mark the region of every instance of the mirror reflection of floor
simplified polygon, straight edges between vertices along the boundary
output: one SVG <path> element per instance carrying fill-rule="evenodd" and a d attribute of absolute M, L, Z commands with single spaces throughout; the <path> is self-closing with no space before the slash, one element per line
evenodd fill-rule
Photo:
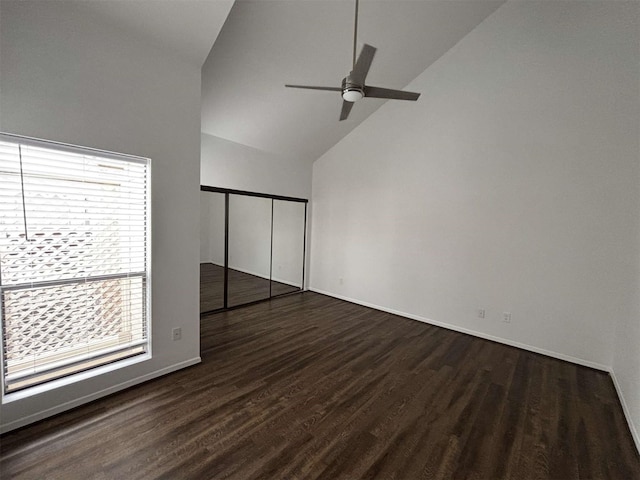
<path fill-rule="evenodd" d="M 229 268 L 228 306 L 234 306 L 269 298 L 269 279 L 234 270 Z M 224 267 L 210 263 L 200 263 L 200 312 L 205 312 L 217 309 L 223 308 L 224 276 Z M 271 296 L 298 291 L 301 288 L 272 280 L 271 285 Z"/>

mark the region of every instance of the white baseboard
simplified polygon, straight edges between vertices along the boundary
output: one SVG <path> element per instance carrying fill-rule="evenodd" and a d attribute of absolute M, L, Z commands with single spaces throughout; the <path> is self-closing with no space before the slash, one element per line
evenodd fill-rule
<path fill-rule="evenodd" d="M 289 286 L 295 288 L 302 289 L 301 286 L 291 282 L 290 280 L 280 279 L 275 277 L 271 279 L 275 282 Z"/>
<path fill-rule="evenodd" d="M 266 277 L 264 274 L 258 272 L 240 268 L 229 266 L 229 270 L 234 270 L 239 272 L 247 274 L 267 280 L 269 280 L 269 277 L 267 273 Z"/>
<path fill-rule="evenodd" d="M 624 414 L 626 418 L 629 428 L 637 449 L 640 454 L 640 436 L 637 429 L 632 420 L 632 418 L 626 403 L 623 391 L 620 386 L 614 371 L 612 367 L 609 371 L 611 377 L 618 396 L 620 400 Z"/>
<path fill-rule="evenodd" d="M 530 345 L 499 337 L 447 323 L 434 320 L 424 317 L 388 308 L 381 306 L 313 288 L 308 290 L 321 294 L 367 307 L 426 323 L 458 332 L 467 334 L 533 352 L 573 363 L 595 369 L 607 372 L 611 371 L 610 367 L 602 364 L 560 353 L 544 349 Z"/>
<path fill-rule="evenodd" d="M 190 366 L 197 364 L 201 362 L 201 358 L 198 357 L 178 363 L 121 383 L 73 400 L 64 403 L 16 420 L 0 426 L 0 433 L 4 433 L 29 424 L 63 412 L 100 398 L 136 385 Z"/>

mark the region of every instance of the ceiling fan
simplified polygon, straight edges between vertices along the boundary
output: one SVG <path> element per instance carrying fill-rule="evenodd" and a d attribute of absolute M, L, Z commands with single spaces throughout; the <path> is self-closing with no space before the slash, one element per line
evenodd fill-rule
<path fill-rule="evenodd" d="M 365 43 L 356 61 L 356 50 L 359 0 L 355 0 L 355 14 L 353 48 L 353 61 L 352 70 L 349 75 L 343 78 L 341 87 L 308 86 L 302 85 L 292 85 L 288 84 L 284 87 L 318 90 L 333 91 L 342 92 L 343 103 L 340 115 L 340 121 L 347 119 L 354 103 L 364 97 L 416 101 L 421 94 L 412 92 L 384 88 L 366 85 L 365 81 L 377 48 Z"/>

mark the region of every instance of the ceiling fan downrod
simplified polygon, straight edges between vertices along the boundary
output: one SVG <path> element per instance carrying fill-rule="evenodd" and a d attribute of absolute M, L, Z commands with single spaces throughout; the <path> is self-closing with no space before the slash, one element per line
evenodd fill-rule
<path fill-rule="evenodd" d="M 342 90 L 342 97 L 345 102 L 353 103 L 365 97 L 364 87 L 364 83 L 360 84 L 359 82 L 352 78 L 356 65 L 357 41 L 358 20 L 359 6 L 359 0 L 355 0 L 354 30 L 353 43 L 352 70 L 349 75 L 343 78 L 341 86 Z"/>
<path fill-rule="evenodd" d="M 358 20 L 359 0 L 355 0 L 355 12 L 354 31 L 353 46 L 353 50 L 352 69 L 355 67 L 356 61 L 357 36 L 358 22 Z"/>

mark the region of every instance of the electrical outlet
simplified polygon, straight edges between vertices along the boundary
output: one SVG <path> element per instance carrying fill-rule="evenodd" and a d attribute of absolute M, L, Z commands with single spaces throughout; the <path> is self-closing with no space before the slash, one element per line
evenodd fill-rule
<path fill-rule="evenodd" d="M 485 317 L 485 309 L 479 308 L 477 311 L 477 317 L 480 318 L 484 319 Z"/>
<path fill-rule="evenodd" d="M 511 323 L 511 313 L 509 312 L 503 312 L 503 322 L 507 323 Z"/>
<path fill-rule="evenodd" d="M 339 284 L 342 285 L 343 285 L 344 281 L 344 280 L 341 276 L 339 279 Z"/>
<path fill-rule="evenodd" d="M 176 341 L 181 340 L 182 336 L 180 327 L 176 328 L 175 327 L 172 331 L 172 337 L 173 341 Z"/>

